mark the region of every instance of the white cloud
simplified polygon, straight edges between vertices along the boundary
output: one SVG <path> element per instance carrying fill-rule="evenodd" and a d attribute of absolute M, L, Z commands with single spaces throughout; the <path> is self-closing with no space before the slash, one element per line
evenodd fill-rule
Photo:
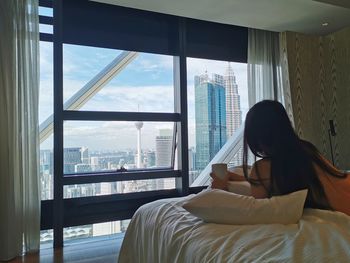
<path fill-rule="evenodd" d="M 134 60 L 135 66 L 134 68 L 138 70 L 139 71 L 144 71 L 144 72 L 157 70 L 158 71 L 170 70 L 173 69 L 173 57 L 171 56 L 166 55 L 150 54 L 140 53 L 140 56 L 138 57 Z"/>
<path fill-rule="evenodd" d="M 40 80 L 39 101 L 39 122 L 43 121 L 53 113 L 53 80 L 50 78 L 41 78 Z"/>
<path fill-rule="evenodd" d="M 130 111 L 165 112 L 174 112 L 174 88 L 171 86 L 166 86 L 161 85 L 157 86 L 108 86 L 103 88 L 83 109 L 93 109 L 94 107 L 105 110 Z"/>

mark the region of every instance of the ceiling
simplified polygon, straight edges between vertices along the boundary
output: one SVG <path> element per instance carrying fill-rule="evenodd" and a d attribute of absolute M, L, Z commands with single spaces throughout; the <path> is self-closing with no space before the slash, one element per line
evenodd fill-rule
<path fill-rule="evenodd" d="M 198 19 L 222 23 L 262 29 L 274 31 L 292 31 L 309 34 L 327 34 L 336 31 L 345 27 L 350 26 L 350 0 L 94 0 L 94 1 L 151 11 Z M 323 23 L 328 23 L 328 26 L 322 26 Z"/>

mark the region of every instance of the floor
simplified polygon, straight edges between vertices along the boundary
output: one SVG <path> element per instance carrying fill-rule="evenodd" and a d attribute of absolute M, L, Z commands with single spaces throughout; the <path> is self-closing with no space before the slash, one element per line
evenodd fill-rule
<path fill-rule="evenodd" d="M 42 248 L 39 253 L 35 254 L 31 254 L 9 261 L 9 263 L 19 263 L 23 262 L 28 263 L 52 263 L 50 262 L 59 263 L 63 262 L 74 263 L 81 263 L 85 262 L 90 263 L 109 263 L 111 262 L 116 263 L 118 259 L 119 252 L 124 235 L 120 234 L 111 237 L 97 238 L 92 238 L 73 242 L 69 242 L 61 249 L 46 248 Z"/>

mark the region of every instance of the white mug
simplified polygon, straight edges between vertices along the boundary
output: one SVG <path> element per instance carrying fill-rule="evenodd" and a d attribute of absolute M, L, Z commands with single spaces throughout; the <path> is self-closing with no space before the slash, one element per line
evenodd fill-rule
<path fill-rule="evenodd" d="M 227 164 L 225 163 L 215 163 L 217 164 L 212 164 L 212 173 L 214 173 L 218 178 L 223 179 L 226 177 L 227 171 Z"/>

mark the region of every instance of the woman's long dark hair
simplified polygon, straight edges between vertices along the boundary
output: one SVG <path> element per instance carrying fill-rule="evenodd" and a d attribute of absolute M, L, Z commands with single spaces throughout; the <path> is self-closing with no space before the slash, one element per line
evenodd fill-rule
<path fill-rule="evenodd" d="M 345 179 L 346 175 L 328 163 L 321 155 L 315 146 L 309 142 L 300 139 L 296 134 L 292 126 L 288 116 L 282 104 L 276 101 L 264 100 L 254 105 L 246 115 L 244 136 L 243 155 L 243 168 L 246 179 L 252 184 L 263 185 L 269 196 L 286 194 L 303 189 L 308 189 L 308 193 L 305 205 L 305 207 L 324 209 L 332 209 L 327 198 L 323 187 L 317 175 L 314 164 L 318 165 L 321 169 L 333 176 Z M 258 180 L 253 180 L 248 177 L 248 147 L 255 156 L 270 160 L 271 166 L 270 185 L 268 188 L 262 179 L 256 166 Z"/>

